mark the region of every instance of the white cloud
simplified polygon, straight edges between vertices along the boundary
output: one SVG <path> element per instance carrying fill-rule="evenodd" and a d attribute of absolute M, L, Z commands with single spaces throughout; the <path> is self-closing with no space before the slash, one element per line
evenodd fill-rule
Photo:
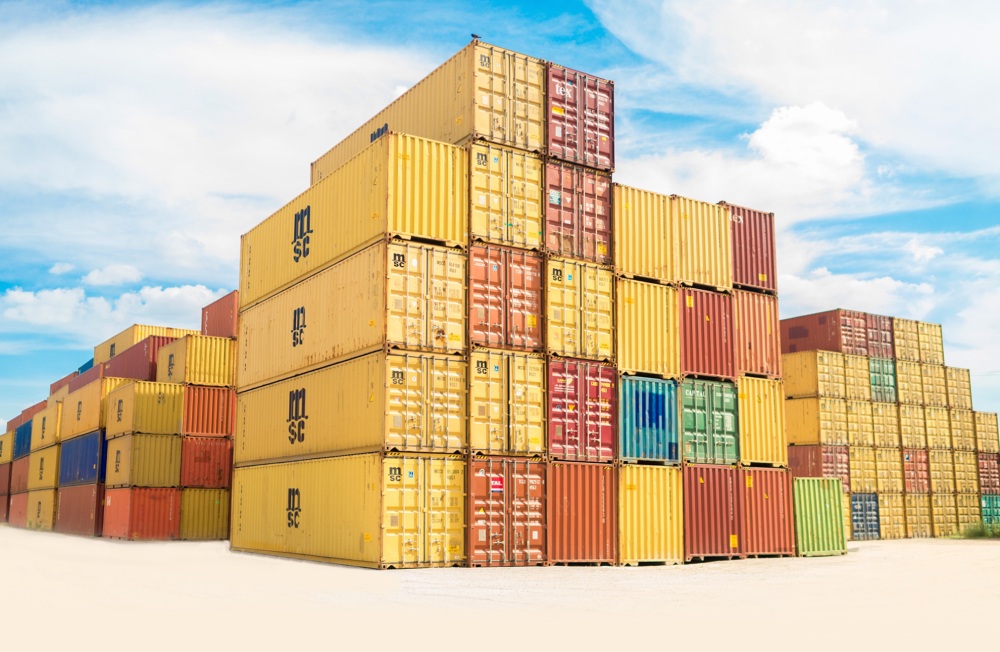
<path fill-rule="evenodd" d="M 75 266 L 71 264 L 62 262 L 57 262 L 49 269 L 49 273 L 55 275 L 62 275 L 70 272 L 74 270 Z"/>
<path fill-rule="evenodd" d="M 112 264 L 102 268 L 93 270 L 82 278 L 82 282 L 88 285 L 97 286 L 108 286 L 121 285 L 129 283 L 136 283 L 143 279 L 140 271 L 131 265 L 116 264 Z"/>

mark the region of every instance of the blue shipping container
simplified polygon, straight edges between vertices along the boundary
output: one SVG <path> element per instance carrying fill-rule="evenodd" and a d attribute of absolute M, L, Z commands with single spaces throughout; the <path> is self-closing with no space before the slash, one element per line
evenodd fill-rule
<path fill-rule="evenodd" d="M 63 443 L 60 453 L 59 486 L 69 486 L 100 483 L 105 481 L 106 440 L 103 431 L 97 431 L 71 439 Z"/>
<path fill-rule="evenodd" d="M 984 525 L 1000 525 L 1000 495 L 981 495 L 981 508 L 982 518 Z"/>
<path fill-rule="evenodd" d="M 86 362 L 77 370 L 78 374 L 82 374 L 92 368 L 94 364 L 94 359 L 92 358 Z"/>
<path fill-rule="evenodd" d="M 29 455 L 31 446 L 32 424 L 32 420 L 29 419 L 27 422 L 16 428 L 15 432 L 13 450 L 13 459 L 19 459 Z"/>
<path fill-rule="evenodd" d="M 856 493 L 851 495 L 852 525 L 852 535 L 854 540 L 859 541 L 880 539 L 879 503 L 877 493 Z"/>
<path fill-rule="evenodd" d="M 619 458 L 626 461 L 655 460 L 675 464 L 679 463 L 678 418 L 678 386 L 676 381 L 623 375 L 619 384 Z"/>

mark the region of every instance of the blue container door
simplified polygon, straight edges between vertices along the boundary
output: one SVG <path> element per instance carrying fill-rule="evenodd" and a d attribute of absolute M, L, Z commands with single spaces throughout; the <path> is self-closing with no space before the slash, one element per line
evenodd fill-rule
<path fill-rule="evenodd" d="M 105 481 L 105 474 L 106 443 L 103 431 L 97 431 L 69 440 L 62 444 L 60 466 L 59 482 L 60 486 L 67 486 L 93 484 Z"/>
<path fill-rule="evenodd" d="M 619 452 L 621 459 L 633 461 L 645 460 L 679 464 L 677 382 L 670 380 L 623 376 L 619 385 L 620 397 Z"/>
<path fill-rule="evenodd" d="M 15 429 L 14 441 L 12 454 L 14 459 L 19 459 L 29 455 L 31 446 L 32 426 L 32 420 L 29 419 L 28 421 Z"/>
<path fill-rule="evenodd" d="M 859 541 L 880 539 L 879 504 L 877 494 L 858 494 L 851 494 L 852 524 L 852 532 L 854 540 Z"/>

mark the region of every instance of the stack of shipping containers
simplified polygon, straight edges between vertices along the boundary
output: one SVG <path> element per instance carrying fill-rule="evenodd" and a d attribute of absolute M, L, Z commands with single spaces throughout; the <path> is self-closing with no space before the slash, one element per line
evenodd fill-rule
<path fill-rule="evenodd" d="M 31 505 L 31 499 L 44 499 L 41 493 L 35 492 L 35 496 L 30 496 L 29 483 L 31 487 L 39 487 L 39 482 L 31 482 L 30 470 L 32 446 L 33 420 L 35 416 L 46 409 L 47 401 L 41 402 L 23 410 L 20 415 L 8 423 L 8 429 L 11 433 L 10 438 L 10 458 L 8 521 L 13 526 L 22 528 L 31 527 L 42 527 L 44 516 L 39 508 L 45 506 Z"/>

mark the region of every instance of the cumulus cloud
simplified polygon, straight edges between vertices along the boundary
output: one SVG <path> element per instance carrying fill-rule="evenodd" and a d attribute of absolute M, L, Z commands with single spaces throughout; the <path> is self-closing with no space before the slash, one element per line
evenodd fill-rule
<path fill-rule="evenodd" d="M 82 282 L 88 285 L 97 286 L 112 286 L 138 282 L 143 279 L 140 271 L 131 265 L 117 264 L 111 264 L 102 268 L 93 270 L 82 278 Z"/>
<path fill-rule="evenodd" d="M 75 266 L 68 263 L 60 262 L 55 264 L 49 269 L 49 273 L 55 275 L 62 275 L 70 272 L 74 270 Z"/>

